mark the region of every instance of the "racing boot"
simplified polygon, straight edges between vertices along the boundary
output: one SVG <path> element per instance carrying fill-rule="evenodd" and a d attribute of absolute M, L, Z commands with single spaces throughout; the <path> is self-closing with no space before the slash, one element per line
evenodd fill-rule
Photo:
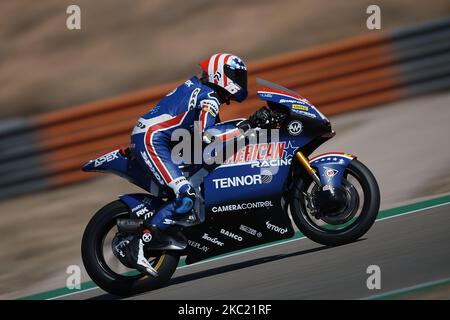
<path fill-rule="evenodd" d="M 177 196 L 174 200 L 167 203 L 163 206 L 149 219 L 145 220 L 144 224 L 148 229 L 152 230 L 152 228 L 156 227 L 156 236 L 161 235 L 162 238 L 168 229 L 173 229 L 171 225 L 189 226 L 195 223 L 196 217 L 192 212 L 196 199 L 195 189 L 188 183 L 186 183 L 179 188 Z"/>
<path fill-rule="evenodd" d="M 135 269 L 142 273 L 150 275 L 154 277 L 158 277 L 158 273 L 148 261 L 144 254 L 144 241 L 150 241 L 152 237 L 150 233 L 143 232 L 142 237 L 134 236 L 132 240 L 124 247 L 123 251 L 126 258 L 126 265 L 130 266 Z"/>
<path fill-rule="evenodd" d="M 174 234 L 172 232 L 162 231 L 152 224 L 149 228 L 142 231 L 141 235 L 137 235 L 131 236 L 131 240 L 126 239 L 121 243 L 119 243 L 118 250 L 120 250 L 122 254 L 119 253 L 119 259 L 126 267 L 133 268 L 145 274 L 157 277 L 158 273 L 148 261 L 145 255 L 145 250 L 184 250 L 187 246 L 187 240 L 182 234 L 178 232 Z"/>
<path fill-rule="evenodd" d="M 144 253 L 144 246 L 148 243 L 153 240 L 155 232 L 153 232 L 147 229 L 143 230 L 143 221 L 139 219 L 122 219 L 117 222 L 119 233 L 117 233 L 112 242 L 112 250 L 117 259 L 125 266 L 132 269 L 135 269 L 143 273 L 156 277 L 158 273 L 147 260 Z M 158 240 L 154 240 L 159 244 L 163 241 Z"/>
<path fill-rule="evenodd" d="M 131 238 L 126 238 L 120 242 L 113 244 L 113 251 L 116 256 L 125 266 L 134 268 L 141 272 L 157 277 L 157 272 L 151 265 L 145 257 L 144 252 L 144 248 L 150 250 L 184 250 L 187 246 L 187 240 L 185 236 L 170 226 L 176 223 L 177 218 L 185 218 L 188 213 L 192 211 L 196 198 L 195 189 L 189 184 L 181 185 L 176 199 L 159 209 L 157 213 L 151 218 L 144 221 L 140 219 L 126 219 L 118 220 L 117 225 L 119 231 L 124 233 L 133 234 Z"/>
<path fill-rule="evenodd" d="M 177 214 L 184 215 L 188 214 L 193 208 L 196 200 L 196 194 L 195 190 L 190 183 L 189 183 L 182 185 L 179 190 L 178 193 L 175 203 L 175 211 Z"/>

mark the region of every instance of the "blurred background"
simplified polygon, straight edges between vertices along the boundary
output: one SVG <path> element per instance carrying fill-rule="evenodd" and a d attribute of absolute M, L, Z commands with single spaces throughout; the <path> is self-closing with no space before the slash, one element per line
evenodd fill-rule
<path fill-rule="evenodd" d="M 310 47 L 353 36 L 369 33 L 366 24 L 368 5 L 379 4 L 382 10 L 382 31 L 388 31 L 400 26 L 421 22 L 448 14 L 450 10 L 450 3 L 445 0 L 434 0 L 430 2 L 405 0 L 383 1 L 316 1 L 312 0 L 276 1 L 263 0 L 229 1 L 192 0 L 183 2 L 160 0 L 127 2 L 118 0 L 104 1 L 81 1 L 45 0 L 37 4 L 22 0 L 16 1 L 1 1 L 0 8 L 3 18 L 1 24 L 0 97 L 1 117 L 29 116 L 121 94 L 159 84 L 181 79 L 198 72 L 197 63 L 213 52 L 231 52 L 250 60 Z M 71 4 L 78 4 L 81 9 L 81 31 L 66 30 L 66 8 Z"/>
<path fill-rule="evenodd" d="M 450 192 L 449 150 L 439 151 L 440 157 L 432 157 L 437 145 L 448 145 L 450 113 L 449 76 L 450 2 L 446 0 L 427 2 L 416 0 L 367 1 L 363 0 L 331 1 L 303 0 L 191 1 L 145 0 L 122 1 L 7 0 L 0 2 L 1 23 L 0 34 L 0 207 L 2 218 L 0 225 L 0 298 L 14 298 L 65 286 L 67 265 L 82 265 L 79 249 L 83 228 L 93 213 L 118 194 L 133 192 L 138 189 L 117 177 L 107 176 L 90 179 L 78 170 L 79 166 L 91 157 L 119 144 L 126 144 L 134 121 L 164 94 L 200 70 L 196 64 L 215 52 L 232 52 L 250 62 L 252 96 L 247 104 L 228 106 L 223 118 L 248 115 L 259 105 L 254 98 L 254 76 L 260 76 L 297 90 L 330 116 L 338 136 L 318 151 L 344 151 L 357 154 L 374 172 L 379 180 L 383 194 L 383 209 L 412 200 Z M 68 30 L 66 9 L 71 3 L 81 7 L 81 30 Z M 381 8 L 381 30 L 368 30 L 366 8 L 375 4 Z M 416 159 L 399 173 L 392 164 L 405 159 Z"/>

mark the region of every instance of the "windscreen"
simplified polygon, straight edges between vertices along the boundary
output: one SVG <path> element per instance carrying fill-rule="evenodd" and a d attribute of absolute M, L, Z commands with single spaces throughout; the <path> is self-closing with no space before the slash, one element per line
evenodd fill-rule
<path fill-rule="evenodd" d="M 272 89 L 284 91 L 284 92 L 292 94 L 296 96 L 302 97 L 300 94 L 292 90 L 286 88 L 282 86 L 266 80 L 260 78 L 256 78 L 257 83 L 266 88 L 270 88 Z"/>
<path fill-rule="evenodd" d="M 311 109 L 312 109 L 324 120 L 329 121 L 319 110 L 308 101 L 304 98 L 298 93 L 294 91 L 277 84 L 274 83 L 260 78 L 256 78 L 257 83 L 265 88 L 276 90 L 279 90 L 290 94 L 300 98 L 301 99 L 305 99 L 308 103 Z"/>

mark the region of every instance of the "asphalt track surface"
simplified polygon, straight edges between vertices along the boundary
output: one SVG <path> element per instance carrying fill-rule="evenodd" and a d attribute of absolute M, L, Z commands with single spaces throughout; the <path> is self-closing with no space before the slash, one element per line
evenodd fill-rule
<path fill-rule="evenodd" d="M 418 211 L 390 217 L 377 221 L 369 232 L 357 242 L 343 246 L 331 248 L 319 245 L 306 238 L 298 239 L 270 247 L 178 269 L 167 287 L 154 291 L 130 297 L 127 299 L 145 299 L 149 300 L 166 299 L 310 299 L 363 299 L 400 289 L 450 278 L 450 202 Z M 117 299 L 97 288 L 62 297 L 64 299 Z M 369 290 L 366 283 L 369 276 L 366 268 L 371 265 L 378 265 L 381 270 L 381 290 Z"/>

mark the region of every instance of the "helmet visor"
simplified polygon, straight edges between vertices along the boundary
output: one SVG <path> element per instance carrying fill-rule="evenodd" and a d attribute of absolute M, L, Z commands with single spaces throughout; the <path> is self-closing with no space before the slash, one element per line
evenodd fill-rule
<path fill-rule="evenodd" d="M 241 87 L 242 89 L 247 90 L 247 70 L 243 69 L 234 69 L 229 66 L 230 65 L 225 65 L 224 67 L 224 71 L 225 75 L 235 83 Z"/>

